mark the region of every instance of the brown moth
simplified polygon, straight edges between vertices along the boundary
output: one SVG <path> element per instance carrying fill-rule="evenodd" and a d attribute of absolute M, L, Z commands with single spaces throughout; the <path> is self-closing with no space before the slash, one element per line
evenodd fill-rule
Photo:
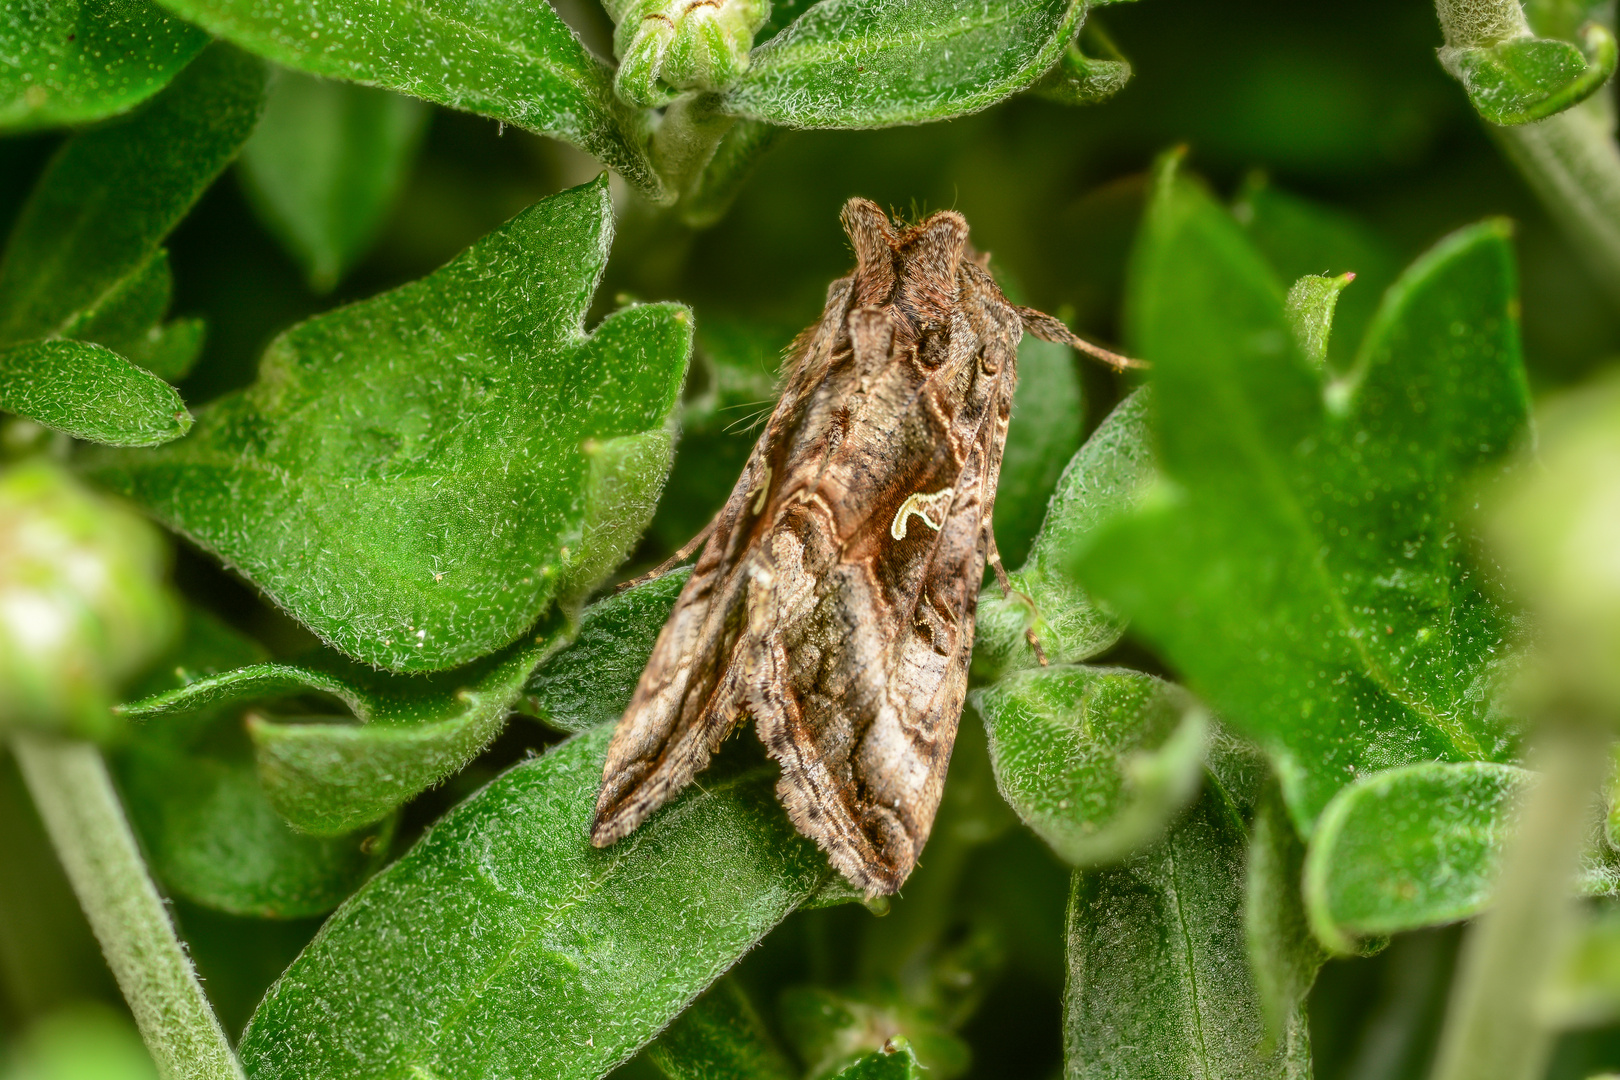
<path fill-rule="evenodd" d="M 791 347 L 784 392 L 709 536 L 611 741 L 590 838 L 600 848 L 622 838 L 689 783 L 743 717 L 752 716 L 759 737 L 782 769 L 777 791 L 797 829 L 817 842 L 847 879 L 870 896 L 895 892 L 915 866 L 934 819 L 967 688 L 977 597 L 988 558 L 1005 584 L 991 529 L 991 514 L 1016 380 L 1016 351 L 1023 332 L 1075 345 L 1118 367 L 1134 363 L 1078 340 L 1056 319 L 1009 303 L 968 244 L 964 217 L 945 211 L 898 232 L 875 204 L 859 198 L 848 201 L 841 216 L 858 261 L 855 272 L 832 283 L 823 315 Z"/>

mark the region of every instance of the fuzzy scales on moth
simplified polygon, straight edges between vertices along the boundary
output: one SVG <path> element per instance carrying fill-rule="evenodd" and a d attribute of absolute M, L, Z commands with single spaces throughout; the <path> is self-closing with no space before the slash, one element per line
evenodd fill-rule
<path fill-rule="evenodd" d="M 869 896 L 896 892 L 914 867 L 936 814 L 966 691 L 978 593 L 987 559 L 999 567 L 990 521 L 1016 381 L 1016 351 L 1023 332 L 1074 345 L 1119 367 L 1131 362 L 1076 339 L 1057 319 L 1010 304 L 967 242 L 968 225 L 957 212 L 938 212 L 916 226 L 897 230 L 874 203 L 852 198 L 841 216 L 858 260 L 855 272 L 832 283 L 822 319 L 794 341 L 784 392 L 711 532 L 611 741 L 592 831 L 592 843 L 604 847 L 625 836 L 690 782 L 740 720 L 751 716 L 770 755 L 782 766 L 777 792 L 797 828 L 824 848 L 834 866 Z"/>

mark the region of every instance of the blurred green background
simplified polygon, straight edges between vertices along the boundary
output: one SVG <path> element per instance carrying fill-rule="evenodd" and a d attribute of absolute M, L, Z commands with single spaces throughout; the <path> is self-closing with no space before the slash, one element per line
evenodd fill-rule
<path fill-rule="evenodd" d="M 691 230 L 615 185 L 621 223 L 597 315 L 626 298 L 684 300 L 698 311 L 700 350 L 747 339 L 766 378 L 781 347 L 819 312 L 826 284 L 851 262 L 836 214 L 857 193 L 909 215 L 951 207 L 967 215 L 975 241 L 1036 307 L 1066 314 L 1082 333 L 1118 343 L 1119 299 L 1149 161 L 1167 146 L 1187 144 L 1190 165 L 1228 199 L 1263 181 L 1338 214 L 1361 265 L 1301 268 L 1301 272 L 1359 271 L 1341 310 L 1370 309 L 1382 281 L 1449 230 L 1495 213 L 1517 220 L 1527 363 L 1538 392 L 1571 383 L 1609 362 L 1620 346 L 1620 320 L 1435 60 L 1441 36 L 1430 4 L 1396 0 L 1327 5 L 1250 0 L 1144 0 L 1102 8 L 1097 16 L 1136 71 L 1113 101 L 1079 110 L 1024 97 L 967 119 L 913 128 L 790 134 L 765 158 L 727 216 L 707 231 Z M 209 325 L 206 354 L 181 389 L 192 407 L 252 380 L 260 351 L 274 334 L 306 316 L 422 276 L 534 200 L 592 178 L 600 166 L 576 150 L 477 117 L 434 110 L 399 201 L 367 257 L 331 291 L 319 296 L 256 216 L 236 174 L 219 182 L 171 239 L 178 315 L 202 315 Z M 1048 1078 L 1061 1069 L 1062 917 L 1068 875 L 1044 846 L 1022 830 L 991 821 L 961 867 L 926 861 L 891 917 L 878 922 L 858 906 L 799 913 L 742 964 L 741 976 L 764 1002 L 795 982 L 838 983 L 877 969 L 902 979 L 907 928 L 935 918 L 953 921 L 944 941 L 995 940 L 995 960 L 977 967 L 983 1001 L 961 1032 L 974 1049 L 974 1076 Z M 0 883 L 0 1077 L 140 1077 L 144 1063 L 120 1050 L 119 999 L 8 761 L 0 761 L 0 843 L 19 872 Z M 1319 1080 L 1423 1076 L 1458 939 L 1454 928 L 1402 937 L 1375 958 L 1330 963 L 1310 1001 Z M 237 1030 L 264 989 L 319 925 L 240 920 L 179 904 L 175 913 L 227 1024 Z M 646 565 L 690 534 L 732 483 L 747 425 L 678 463 L 675 490 L 636 559 Z M 305 633 L 199 555 L 181 552 L 178 577 L 192 597 L 281 652 L 309 642 Z M 543 739 L 531 725 L 518 724 L 470 771 L 412 808 L 401 844 L 455 800 Z M 0 141 L 0 221 L 8 226 L 59 135 Z M 1620 1031 L 1567 1038 L 1554 1075 L 1573 1078 L 1620 1067 Z M 558 5 L 604 54 L 612 27 L 588 0 Z M 1120 389 L 1105 372 L 1087 368 L 1088 426 L 1102 417 Z M 86 1031 L 82 1061 L 60 1051 L 66 1029 Z"/>

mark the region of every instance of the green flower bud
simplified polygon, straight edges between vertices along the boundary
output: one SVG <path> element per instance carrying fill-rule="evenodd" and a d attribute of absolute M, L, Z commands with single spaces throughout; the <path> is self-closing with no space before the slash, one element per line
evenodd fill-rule
<path fill-rule="evenodd" d="M 616 23 L 615 51 L 621 61 L 614 85 L 622 99 L 644 107 L 665 104 L 679 90 L 721 90 L 736 80 L 746 68 L 755 33 L 770 15 L 770 0 L 606 0 L 606 7 Z"/>
<path fill-rule="evenodd" d="M 38 458 L 0 470 L 0 731 L 16 725 L 69 731 L 79 735 L 106 739 L 115 728 L 109 708 L 119 683 L 152 661 L 170 642 L 180 622 L 178 604 L 165 582 L 168 545 L 146 520 L 86 489 L 59 467 Z"/>

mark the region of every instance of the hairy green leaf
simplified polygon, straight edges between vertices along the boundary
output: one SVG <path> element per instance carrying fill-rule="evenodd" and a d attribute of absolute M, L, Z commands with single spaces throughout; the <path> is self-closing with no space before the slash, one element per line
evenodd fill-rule
<path fill-rule="evenodd" d="M 1049 100 L 1068 105 L 1086 105 L 1105 100 L 1123 89 L 1132 75 L 1132 67 L 1095 20 L 1088 19 L 1081 31 L 1066 49 L 1058 63 L 1034 88 L 1035 93 Z"/>
<path fill-rule="evenodd" d="M 1596 92 L 1616 70 L 1617 46 L 1613 31 L 1594 21 L 1581 29 L 1581 46 L 1566 41 L 1523 35 L 1490 46 L 1441 48 L 1441 62 L 1463 84 L 1474 107 L 1485 120 L 1499 125 L 1516 125 L 1543 119 L 1573 106 Z"/>
<path fill-rule="evenodd" d="M 1155 839 L 1195 794 L 1201 781 L 1209 722 L 1204 710 L 1177 688 L 1151 676 L 1123 668 L 1058 666 L 1017 672 L 972 695 L 973 704 L 985 720 L 998 787 L 1022 819 L 1070 863 L 1083 866 L 1113 863 Z"/>
<path fill-rule="evenodd" d="M 860 1073 L 861 1065 L 899 1046 L 907 1047 L 906 1056 L 919 1062 L 919 1067 L 940 1080 L 952 1080 L 966 1072 L 971 1062 L 971 1050 L 948 1029 L 940 1010 L 914 998 L 927 996 L 898 992 L 893 982 L 883 982 L 848 993 L 812 985 L 790 987 L 780 995 L 779 1012 L 785 1035 L 799 1059 L 806 1063 L 806 1080 L 828 1080 Z M 952 972 L 965 983 L 971 982 L 973 973 L 959 970 Z M 940 903 L 948 898 L 931 896 L 924 899 Z"/>
<path fill-rule="evenodd" d="M 603 851 L 589 845 L 588 829 L 610 732 L 603 729 L 578 736 L 536 759 L 519 764 L 439 821 L 415 847 L 350 899 L 268 993 L 241 1039 L 243 1064 L 257 1080 L 386 1077 L 595 1079 L 635 1052 L 824 880 L 825 859 L 794 831 L 773 793 L 775 768 L 760 760 L 722 762 L 628 839 Z"/>
<path fill-rule="evenodd" d="M 126 118 L 88 131 L 68 141 L 41 176 L 14 229 L 0 267 L 0 345 L 64 334 L 76 316 L 95 307 L 131 275 L 144 272 L 161 242 L 240 149 L 258 117 L 263 100 L 263 64 L 228 47 L 219 45 L 206 51 L 145 108 Z"/>
<path fill-rule="evenodd" d="M 1067 935 L 1069 977 L 1065 1000 L 1066 1077 L 1072 1080 L 1130 1077 L 1306 1078 L 1310 1075 L 1309 1033 L 1297 1012 L 1287 1026 L 1291 1038 L 1266 1052 L 1262 1003 L 1245 961 L 1241 910 L 1244 876 L 1243 824 L 1223 792 L 1212 788 L 1160 843 L 1116 869 L 1075 872 L 1070 900 Z"/>
<path fill-rule="evenodd" d="M 1353 274 L 1347 273 L 1334 277 L 1307 275 L 1300 278 L 1289 288 L 1285 304 L 1299 353 L 1308 362 L 1319 367 L 1325 365 L 1336 305 L 1340 294 L 1353 278 Z"/>
<path fill-rule="evenodd" d="M 561 619 L 554 617 L 531 638 L 469 666 L 423 678 L 396 677 L 328 654 L 306 664 L 261 663 L 194 680 L 178 688 L 119 707 L 131 719 L 157 720 L 240 704 L 314 692 L 336 696 L 352 711 L 355 720 L 311 718 L 289 719 L 254 712 L 245 723 L 255 749 L 261 781 L 273 808 L 300 830 L 318 836 L 339 836 L 381 819 L 402 803 L 463 767 L 499 733 L 534 665 L 562 641 Z"/>
<path fill-rule="evenodd" d="M 368 87 L 321 79 L 285 70 L 276 73 L 262 121 L 242 151 L 241 169 L 251 199 L 260 216 L 302 268 L 313 291 L 329 291 L 366 250 L 392 208 L 415 155 L 429 112 L 420 101 Z"/>
<path fill-rule="evenodd" d="M 395 0 L 161 0 L 166 7 L 215 34 L 285 66 L 319 76 L 385 88 L 458 109 L 482 114 L 572 143 L 601 159 L 650 195 L 662 190 L 643 149 L 646 115 L 619 100 L 612 89 L 613 69 L 589 52 L 549 3 L 534 4 L 513 0 L 432 0 L 426 3 Z"/>
<path fill-rule="evenodd" d="M 1165 171 L 1137 252 L 1130 311 L 1140 354 L 1153 363 L 1163 484 L 1080 555 L 1080 570 L 1088 586 L 1123 611 L 1214 708 L 1267 747 L 1298 828 L 1306 835 L 1333 793 L 1364 771 L 1419 760 L 1504 759 L 1513 753 L 1513 728 L 1495 711 L 1490 686 L 1509 631 L 1500 610 L 1479 592 L 1464 555 L 1456 495 L 1463 478 L 1502 453 L 1525 432 L 1527 396 L 1517 337 L 1513 266 L 1506 223 L 1492 221 L 1454 233 L 1414 264 L 1389 292 L 1349 374 L 1332 380 L 1298 357 L 1277 282 L 1231 217 L 1191 183 Z"/>
<path fill-rule="evenodd" d="M 647 1048 L 646 1055 L 670 1080 L 797 1080 L 798 1076 L 776 1044 L 749 998 L 734 978 L 722 979 L 685 1011 Z"/>
<path fill-rule="evenodd" d="M 752 52 L 749 68 L 724 97 L 724 108 L 731 113 L 794 128 L 865 128 L 931 121 L 978 111 L 1032 85 L 1057 63 L 1085 16 L 1085 0 L 823 0 Z"/>
<path fill-rule="evenodd" d="M 1005 598 L 994 583 L 982 593 L 979 605 L 974 662 L 974 674 L 989 681 L 1010 670 L 1038 666 L 1038 660 L 1024 633 L 1032 629 L 1051 662 L 1075 662 L 1104 651 L 1118 640 L 1125 628 L 1122 620 L 1095 602 L 1083 589 L 1070 568 L 1072 549 L 1084 543 L 1099 527 L 1135 503 L 1155 473 L 1149 430 L 1151 406 L 1149 394 L 1139 391 L 1127 398 L 1104 420 L 1062 473 L 1049 503 L 1046 516 L 1022 568 L 1010 575 L 1015 594 Z"/>
<path fill-rule="evenodd" d="M 0 130 L 17 131 L 93 121 L 128 110 L 164 87 L 209 42 L 206 33 L 166 14 L 149 0 L 17 0 L 0 8 L 0 52 L 7 60 L 0 68 Z"/>
<path fill-rule="evenodd" d="M 1041 526 L 1056 483 L 1082 442 L 1085 418 L 1081 382 L 1072 349 L 1025 335 L 1018 348 L 1018 382 L 1014 397 L 1012 417 L 998 481 L 994 511 L 994 527 L 998 550 L 1006 565 L 1024 565 Z"/>
<path fill-rule="evenodd" d="M 1266 783 L 1255 809 L 1249 842 L 1244 917 L 1248 959 L 1270 1040 L 1285 1044 L 1305 1037 L 1293 1027 L 1304 1021 L 1303 1004 L 1327 955 L 1311 934 L 1301 892 L 1305 852 L 1276 783 Z"/>
<path fill-rule="evenodd" d="M 539 719 L 558 730 L 575 733 L 618 720 L 628 705 L 657 639 L 691 570 L 681 568 L 628 590 L 608 597 L 584 609 L 575 639 L 566 647 L 546 658 L 536 667 L 523 688 L 530 707 Z"/>
<path fill-rule="evenodd" d="M 204 325 L 200 319 L 185 318 L 163 323 L 170 305 L 173 284 L 167 251 L 159 247 L 139 266 L 113 285 L 94 305 L 75 314 L 63 328 L 61 336 L 102 345 L 165 380 L 177 381 L 186 375 L 199 357 L 204 338 Z"/>
<path fill-rule="evenodd" d="M 921 1080 L 930 1074 L 919 1064 L 915 1055 L 904 1040 L 896 1040 L 895 1047 L 866 1055 L 837 1074 L 836 1080 Z"/>
<path fill-rule="evenodd" d="M 490 653 L 522 635 L 555 600 L 571 605 L 620 560 L 646 524 L 667 471 L 672 440 L 668 426 L 690 350 L 690 316 L 676 304 L 620 309 L 586 337 L 583 318 L 606 259 L 613 215 L 605 178 L 543 200 L 425 279 L 293 327 L 269 345 L 257 384 L 210 404 L 189 440 L 156 454 L 107 456 L 96 473 L 237 569 L 329 643 L 359 660 L 397 671 L 439 671 Z"/>
<path fill-rule="evenodd" d="M 0 409 L 27 417 L 43 425 L 81 439 L 119 447 L 150 447 L 179 438 L 191 428 L 192 418 L 173 387 L 103 346 L 75 340 L 44 340 L 0 352 Z"/>

